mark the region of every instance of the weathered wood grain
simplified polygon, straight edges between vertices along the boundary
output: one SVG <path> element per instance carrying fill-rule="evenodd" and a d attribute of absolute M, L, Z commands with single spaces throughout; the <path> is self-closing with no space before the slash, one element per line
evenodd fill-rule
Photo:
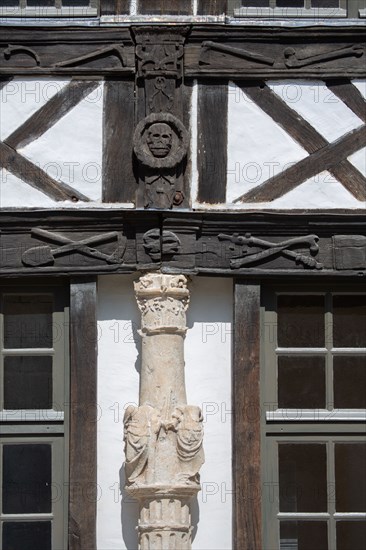
<path fill-rule="evenodd" d="M 69 550 L 96 550 L 96 518 L 97 488 L 97 328 L 96 307 L 97 303 L 96 278 L 92 277 L 85 277 L 72 279 L 70 289 L 70 469 L 69 526 Z"/>
<path fill-rule="evenodd" d="M 261 461 L 260 457 L 261 447 L 260 443 L 261 439 L 260 372 L 260 285 L 246 282 L 236 281 L 234 288 L 234 346 L 232 388 L 233 400 L 233 482 L 235 490 L 234 499 L 234 542 L 233 547 L 238 550 L 258 550 L 262 548 L 261 533 Z"/>
<path fill-rule="evenodd" d="M 31 162 L 5 143 L 0 141 L 0 166 L 12 173 L 31 186 L 45 194 L 56 201 L 71 200 L 75 202 L 79 200 L 88 202 L 90 199 L 78 191 L 64 183 L 55 180 L 39 167 Z"/>
<path fill-rule="evenodd" d="M 296 187 L 303 182 L 324 170 L 331 170 L 350 155 L 366 146 L 366 126 L 365 124 L 332 143 L 325 146 L 306 158 L 302 160 L 238 198 L 233 202 L 263 202 L 272 201 L 284 195 Z M 358 200 L 362 201 L 366 200 L 366 189 L 364 185 L 358 185 L 358 181 L 350 180 L 342 183 Z"/>
<path fill-rule="evenodd" d="M 226 13 L 227 9 L 227 0 L 198 0 L 197 14 L 202 15 L 220 15 Z"/>
<path fill-rule="evenodd" d="M 309 153 L 313 153 L 329 144 L 323 136 L 295 111 L 290 107 L 267 86 L 264 83 L 259 86 L 244 86 L 239 84 L 242 90 L 267 114 L 276 122 L 295 140 Z M 344 159 L 338 164 L 328 170 L 343 186 L 349 190 L 358 198 L 362 194 L 362 190 L 366 188 L 366 179 L 348 160 Z M 358 103 L 354 99 L 351 104 L 360 107 L 359 99 L 355 93 Z M 361 94 L 356 90 L 363 101 Z"/>
<path fill-rule="evenodd" d="M 327 87 L 342 101 L 364 122 L 366 122 L 366 102 L 364 98 L 360 92 L 352 83 L 347 80 L 343 81 L 327 81 Z"/>
<path fill-rule="evenodd" d="M 168 14 L 173 15 L 190 15 L 192 12 L 192 4 L 191 0 L 142 0 L 139 2 L 138 9 L 139 13 L 143 14 L 160 15 L 164 15 Z"/>
<path fill-rule="evenodd" d="M 215 203 L 220 203 L 225 202 L 226 198 L 227 163 L 227 121 L 228 101 L 227 82 L 221 82 L 206 80 L 199 84 L 198 93 L 198 164 L 199 178 L 198 199 L 200 202 Z"/>
<path fill-rule="evenodd" d="M 14 149 L 22 148 L 37 139 L 55 124 L 91 92 L 99 86 L 100 81 L 81 81 L 73 80 L 66 86 L 53 96 L 48 102 L 32 115 L 8 137 L 3 141 L 8 145 Z"/>
<path fill-rule="evenodd" d="M 134 202 L 137 184 L 133 171 L 133 158 L 132 143 L 134 128 L 134 81 L 110 79 L 105 81 L 104 100 L 103 141 L 103 202 Z"/>
<path fill-rule="evenodd" d="M 100 13 L 103 17 L 103 15 L 115 15 L 128 14 L 130 10 L 130 0 L 100 0 Z"/>

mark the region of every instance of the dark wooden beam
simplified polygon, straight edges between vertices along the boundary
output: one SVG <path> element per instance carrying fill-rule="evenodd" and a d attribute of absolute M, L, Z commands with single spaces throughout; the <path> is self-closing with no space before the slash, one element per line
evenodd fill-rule
<path fill-rule="evenodd" d="M 97 327 L 96 308 L 97 302 L 96 281 L 94 277 L 72 279 L 70 291 L 70 444 L 70 475 L 69 484 L 70 488 L 69 505 L 69 550 L 96 550 L 96 514 L 97 492 Z"/>
<path fill-rule="evenodd" d="M 364 98 L 360 92 L 352 83 L 347 80 L 341 81 L 328 81 L 327 84 L 328 88 L 342 101 L 364 122 L 366 122 L 366 102 Z"/>
<path fill-rule="evenodd" d="M 130 8 L 130 0 L 100 0 L 100 15 L 114 15 L 129 14 Z"/>
<path fill-rule="evenodd" d="M 227 159 L 227 123 L 228 99 L 227 82 L 222 82 L 206 80 L 199 84 L 198 91 L 198 167 L 199 175 L 198 198 L 199 202 L 218 203 L 226 202 Z"/>
<path fill-rule="evenodd" d="M 226 13 L 227 9 L 227 0 L 198 0 L 198 4 L 197 11 L 198 15 L 220 15 Z"/>
<path fill-rule="evenodd" d="M 83 99 L 90 93 L 99 86 L 100 81 L 81 81 L 73 80 L 66 86 L 52 97 L 49 101 L 31 116 L 8 137 L 6 138 L 5 143 L 14 149 L 22 148 L 38 138 L 54 125 Z"/>
<path fill-rule="evenodd" d="M 0 92 L 12 79 L 12 77 L 7 78 L 3 78 L 3 76 L 0 80 Z"/>
<path fill-rule="evenodd" d="M 103 138 L 103 202 L 134 202 L 137 184 L 133 171 L 133 158 L 132 144 L 134 128 L 134 82 L 112 79 L 105 82 L 104 101 Z"/>
<path fill-rule="evenodd" d="M 322 148 L 328 145 L 327 140 L 320 134 L 304 119 L 298 113 L 292 109 L 266 85 L 264 83 L 259 86 L 249 86 L 239 85 L 243 91 L 247 95 L 267 114 L 276 122 L 296 141 L 309 153 L 313 153 Z M 344 159 L 338 164 L 328 170 L 335 178 L 357 198 L 362 195 L 362 190 L 366 188 L 366 179 L 348 160 Z M 360 107 L 359 99 L 356 93 L 356 99 L 351 100 L 352 105 Z M 363 101 L 364 101 L 361 95 L 355 87 L 355 90 Z M 349 97 L 346 93 L 343 97 Z"/>
<path fill-rule="evenodd" d="M 57 181 L 52 178 L 44 171 L 10 147 L 5 143 L 0 141 L 0 166 L 12 173 L 16 176 L 36 189 L 42 192 L 56 201 L 71 200 L 75 202 L 79 200 L 89 202 L 89 198 L 73 188 L 62 182 Z"/>
<path fill-rule="evenodd" d="M 364 125 L 332 143 L 327 145 L 316 152 L 258 186 L 233 201 L 235 202 L 263 202 L 272 201 L 284 195 L 308 179 L 316 175 L 324 170 L 330 171 L 342 161 L 352 154 L 366 146 L 366 125 Z M 349 190 L 356 199 L 362 201 L 366 200 L 366 189 L 364 185 L 359 185 L 354 180 L 350 180 L 342 184 Z"/>
<path fill-rule="evenodd" d="M 260 372 L 260 285 L 237 281 L 234 287 L 234 347 L 232 384 L 233 406 L 233 487 L 235 487 L 234 500 L 233 529 L 233 547 L 237 550 L 258 550 L 262 548 L 261 531 L 261 461 L 260 457 L 261 449 L 261 439 Z"/>
<path fill-rule="evenodd" d="M 141 0 L 138 5 L 138 10 L 140 14 L 155 15 L 188 15 L 192 14 L 192 4 L 191 0 Z"/>

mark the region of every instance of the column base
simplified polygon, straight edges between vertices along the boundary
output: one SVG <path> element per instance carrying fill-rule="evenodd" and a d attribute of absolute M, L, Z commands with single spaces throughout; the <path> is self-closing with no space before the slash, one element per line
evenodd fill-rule
<path fill-rule="evenodd" d="M 137 499 L 140 505 L 140 515 L 138 527 L 139 550 L 191 550 L 191 517 L 189 503 L 190 499 L 200 490 L 199 484 L 182 486 L 152 485 L 130 486 L 126 488 L 130 495 Z"/>

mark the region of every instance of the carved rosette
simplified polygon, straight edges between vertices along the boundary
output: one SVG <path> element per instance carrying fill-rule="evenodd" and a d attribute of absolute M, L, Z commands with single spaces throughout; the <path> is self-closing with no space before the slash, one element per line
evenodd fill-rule
<path fill-rule="evenodd" d="M 168 275 L 153 273 L 142 276 L 135 284 L 137 303 L 142 315 L 142 352 L 139 406 L 129 406 L 125 411 L 124 425 L 126 489 L 140 503 L 140 517 L 138 528 L 140 549 L 179 548 L 183 550 L 191 548 L 191 520 L 188 500 L 200 490 L 199 471 L 204 461 L 203 442 L 203 421 L 201 408 L 187 404 L 184 377 L 184 339 L 186 331 L 186 312 L 189 302 L 189 293 L 186 276 L 180 275 Z"/>

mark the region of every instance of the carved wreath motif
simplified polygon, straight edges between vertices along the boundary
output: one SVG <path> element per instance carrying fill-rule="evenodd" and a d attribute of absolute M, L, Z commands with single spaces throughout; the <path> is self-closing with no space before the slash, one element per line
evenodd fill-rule
<path fill-rule="evenodd" d="M 134 151 L 138 159 L 142 164 L 151 168 L 161 169 L 162 168 L 173 168 L 183 160 L 187 153 L 189 139 L 187 131 L 182 123 L 173 115 L 169 113 L 153 113 L 144 118 L 136 127 L 133 140 Z"/>

